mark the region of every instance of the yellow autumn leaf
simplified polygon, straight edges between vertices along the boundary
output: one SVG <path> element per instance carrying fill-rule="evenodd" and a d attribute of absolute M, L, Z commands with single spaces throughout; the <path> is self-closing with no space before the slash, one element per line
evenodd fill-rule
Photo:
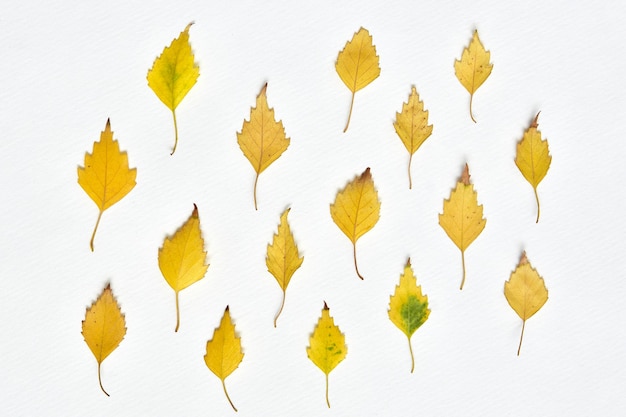
<path fill-rule="evenodd" d="M 118 140 L 113 140 L 113 133 L 110 126 L 110 120 L 107 120 L 105 130 L 101 133 L 99 142 L 94 142 L 92 154 L 86 153 L 84 160 L 84 167 L 78 167 L 78 183 L 99 208 L 99 214 L 90 241 L 90 249 L 94 251 L 94 239 L 102 215 L 104 211 L 119 201 L 133 189 L 136 184 L 136 168 L 129 169 L 128 156 L 126 151 L 120 152 Z"/>
<path fill-rule="evenodd" d="M 274 328 L 277 324 L 277 320 L 283 309 L 285 301 L 287 287 L 294 273 L 301 265 L 304 258 L 299 256 L 299 252 L 289 225 L 287 218 L 290 209 L 288 208 L 282 213 L 277 233 L 273 235 L 273 239 L 272 244 L 267 244 L 267 249 L 266 264 L 269 272 L 273 275 L 283 291 L 283 295 L 280 308 L 274 319 Z"/>
<path fill-rule="evenodd" d="M 408 339 L 411 361 L 411 374 L 414 370 L 414 357 L 411 342 L 411 335 L 428 319 L 430 312 L 428 305 L 428 297 L 422 294 L 421 286 L 417 286 L 417 281 L 412 269 L 409 258 L 400 279 L 399 283 L 395 288 L 395 292 L 390 298 L 388 314 L 390 319 L 398 328 L 404 332 Z"/>
<path fill-rule="evenodd" d="M 101 364 L 119 345 L 126 333 L 125 318 L 111 290 L 110 284 L 107 285 L 97 299 L 86 311 L 85 319 L 82 323 L 82 334 L 85 341 L 95 357 L 98 363 L 98 379 L 100 387 L 107 396 L 110 396 L 103 388 L 101 380 Z"/>
<path fill-rule="evenodd" d="M 528 260 L 524 251 L 519 262 L 519 263 L 514 271 L 510 275 L 509 281 L 505 282 L 504 289 L 505 296 L 510 306 L 518 315 L 523 321 L 519 345 L 517 355 L 519 356 L 521 348 L 525 325 L 525 322 L 531 317 L 545 304 L 548 299 L 548 292 L 543 279 L 531 265 Z"/>
<path fill-rule="evenodd" d="M 477 194 L 470 182 L 470 178 L 468 165 L 466 164 L 460 180 L 457 182 L 455 190 L 452 191 L 448 200 L 444 200 L 443 209 L 443 213 L 439 215 L 439 224 L 445 231 L 450 238 L 461 251 L 463 271 L 463 276 L 460 288 L 462 291 L 465 280 L 466 274 L 464 254 L 467 248 L 483 230 L 486 224 L 486 219 L 483 218 L 483 205 L 478 205 L 477 198 Z"/>
<path fill-rule="evenodd" d="M 255 170 L 256 174 L 253 193 L 255 209 L 258 209 L 256 193 L 258 179 L 260 174 L 272 163 L 279 158 L 288 147 L 290 143 L 290 139 L 286 137 L 282 121 L 276 122 L 273 108 L 269 108 L 266 94 L 267 82 L 260 92 L 256 99 L 256 107 L 250 109 L 250 121 L 244 121 L 241 133 L 237 132 L 237 138 L 240 148 Z"/>
<path fill-rule="evenodd" d="M 471 119 L 476 123 L 472 113 L 472 106 L 473 96 L 477 89 L 481 86 L 491 73 L 493 66 L 490 62 L 490 52 L 486 51 L 479 38 L 477 30 L 475 30 L 469 45 L 464 49 L 460 60 L 455 60 L 454 66 L 457 78 L 470 94 L 470 100 L 469 109 Z"/>
<path fill-rule="evenodd" d="M 348 119 L 343 132 L 347 131 L 350 122 L 354 101 L 355 93 L 369 84 L 380 75 L 379 57 L 376 53 L 376 49 L 372 42 L 372 37 L 367 30 L 361 27 L 358 32 L 353 35 L 352 40 L 347 42 L 343 50 L 339 52 L 336 64 L 336 70 L 341 79 L 352 93 L 352 97 Z"/>
<path fill-rule="evenodd" d="M 168 47 L 165 47 L 160 56 L 156 58 L 151 69 L 148 71 L 147 78 L 148 84 L 158 97 L 172 112 L 174 124 L 175 136 L 175 143 L 171 155 L 175 152 L 178 141 L 178 135 L 177 122 L 175 110 L 181 101 L 195 84 L 199 75 L 199 67 L 194 61 L 194 57 L 189 40 L 189 30 L 193 22 L 190 22 L 180 34 L 178 38 L 174 39 Z"/>
<path fill-rule="evenodd" d="M 408 166 L 409 188 L 412 189 L 411 164 L 413 155 L 428 137 L 432 134 L 433 126 L 428 124 L 428 111 L 424 109 L 423 103 L 419 98 L 416 88 L 412 87 L 407 104 L 403 102 L 402 111 L 396 113 L 396 120 L 394 124 L 395 131 L 402 141 L 410 155 Z"/>
<path fill-rule="evenodd" d="M 345 336 L 335 324 L 333 319 L 330 315 L 328 306 L 325 302 L 321 316 L 318 321 L 313 333 L 310 337 L 309 341 L 309 345 L 306 350 L 309 358 L 315 365 L 325 373 L 326 387 L 326 403 L 330 409 L 328 390 L 328 375 L 345 357 L 347 353 L 347 347 L 345 343 Z"/>
<path fill-rule="evenodd" d="M 204 242 L 201 232 L 197 206 L 194 203 L 194 209 L 190 217 L 175 233 L 172 237 L 166 237 L 158 253 L 159 268 L 166 281 L 175 292 L 176 314 L 176 327 L 174 331 L 178 331 L 180 323 L 179 302 L 179 292 L 203 278 L 208 268 L 207 253 L 204 249 Z"/>
<path fill-rule="evenodd" d="M 361 175 L 356 177 L 337 193 L 334 203 L 330 205 L 330 212 L 333 220 L 344 234 L 349 238 L 353 245 L 353 255 L 356 272 L 360 279 L 364 279 L 358 269 L 356 253 L 356 242 L 361 236 L 373 228 L 379 219 L 380 215 L 380 208 L 381 204 L 368 167 Z"/>
<path fill-rule="evenodd" d="M 525 132 L 522 139 L 518 142 L 515 162 L 518 168 L 526 180 L 532 185 L 536 199 L 537 207 L 537 214 L 536 223 L 538 223 L 540 212 L 540 207 L 537 187 L 546 175 L 551 163 L 552 158 L 549 152 L 548 144 L 547 140 L 542 140 L 541 133 L 538 129 L 538 122 L 539 112 L 528 129 Z"/>
<path fill-rule="evenodd" d="M 240 364 L 244 356 L 241 346 L 241 339 L 236 335 L 235 328 L 231 320 L 228 306 L 227 306 L 220 323 L 219 327 L 214 330 L 212 339 L 207 342 L 204 359 L 207 366 L 221 381 L 224 392 L 230 404 L 235 411 L 237 410 L 230 398 L 226 389 L 225 380 Z"/>

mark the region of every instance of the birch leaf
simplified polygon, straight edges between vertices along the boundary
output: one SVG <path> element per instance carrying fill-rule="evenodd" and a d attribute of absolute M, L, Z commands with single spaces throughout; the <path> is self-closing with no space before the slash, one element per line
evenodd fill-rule
<path fill-rule="evenodd" d="M 361 27 L 353 36 L 352 40 L 347 42 L 343 50 L 339 52 L 336 64 L 336 70 L 341 79 L 350 90 L 352 94 L 350 109 L 347 122 L 343 132 L 347 131 L 350 122 L 354 101 L 355 93 L 369 84 L 380 75 L 379 57 L 376 53 L 376 49 L 372 41 L 372 37 L 367 30 Z"/>
<path fill-rule="evenodd" d="M 282 213 L 277 233 L 273 235 L 272 245 L 268 244 L 267 249 L 266 264 L 269 272 L 273 275 L 280 286 L 283 292 L 282 300 L 280 308 L 274 319 L 274 328 L 277 324 L 277 320 L 283 309 L 285 301 L 287 287 L 294 273 L 301 265 L 304 257 L 300 257 L 299 252 L 289 225 L 287 218 L 290 209 L 288 208 Z"/>
<path fill-rule="evenodd" d="M 105 130 L 101 133 L 99 142 L 94 142 L 92 154 L 86 153 L 84 160 L 84 167 L 78 167 L 78 183 L 98 207 L 99 212 L 90 242 L 90 247 L 93 252 L 95 235 L 103 212 L 126 196 L 136 185 L 136 168 L 129 168 L 127 151 L 120 152 L 118 141 L 113 139 L 113 133 L 110 126 L 110 120 L 107 120 Z"/>
<path fill-rule="evenodd" d="M 171 155 L 175 152 L 178 141 L 178 130 L 175 110 L 181 101 L 195 84 L 199 75 L 199 67 L 194 61 L 194 57 L 189 40 L 189 30 L 193 22 L 187 25 L 183 32 L 181 32 L 178 38 L 174 39 L 168 47 L 165 47 L 160 56 L 156 58 L 151 69 L 148 72 L 147 77 L 148 85 L 155 93 L 160 100 L 171 110 L 174 122 L 175 142 Z"/>
<path fill-rule="evenodd" d="M 542 140 L 541 133 L 538 129 L 538 122 L 539 112 L 528 129 L 525 132 L 522 139 L 518 142 L 515 162 L 518 168 L 526 180 L 532 185 L 536 199 L 537 207 L 537 214 L 536 223 L 538 223 L 540 214 L 540 207 L 537 187 L 546 175 L 551 163 L 552 158 L 549 152 L 548 144 L 547 140 Z"/>
<path fill-rule="evenodd" d="M 390 298 L 388 314 L 390 319 L 398 328 L 404 332 L 408 339 L 411 361 L 411 374 L 414 370 L 414 357 L 411 342 L 411 337 L 416 330 L 428 319 L 430 313 L 427 296 L 422 294 L 421 286 L 418 286 L 409 259 L 400 278 L 400 282 L 395 288 L 395 292 Z"/>
<path fill-rule="evenodd" d="M 95 357 L 98 363 L 98 379 L 101 390 L 108 396 L 109 395 L 102 386 L 101 377 L 101 364 L 119 345 L 126 333 L 125 318 L 111 290 L 110 284 L 107 285 L 97 299 L 86 311 L 85 319 L 82 323 L 82 334 L 85 341 Z"/>
<path fill-rule="evenodd" d="M 380 208 L 381 204 L 378 198 L 378 194 L 371 176 L 370 168 L 367 168 L 361 175 L 356 177 L 337 193 L 334 203 L 330 205 L 330 211 L 332 219 L 344 234 L 349 238 L 353 245 L 353 254 L 355 269 L 359 278 L 363 279 L 358 268 L 356 253 L 356 242 L 361 236 L 373 228 L 379 219 L 380 215 Z"/>
<path fill-rule="evenodd" d="M 402 141 L 410 155 L 408 166 L 409 188 L 412 189 L 411 164 L 413 155 L 428 137 L 432 134 L 433 126 L 428 124 L 428 111 L 424 109 L 423 103 L 419 98 L 416 88 L 412 87 L 410 95 L 407 103 L 403 103 L 402 110 L 400 113 L 396 112 L 396 120 L 394 124 L 395 131 Z"/>
<path fill-rule="evenodd" d="M 242 151 L 255 170 L 256 174 L 254 185 L 254 201 L 255 209 L 258 209 L 256 192 L 259 175 L 272 163 L 279 158 L 288 147 L 290 143 L 290 139 L 286 137 L 282 121 L 276 122 L 273 109 L 269 108 L 266 95 L 267 83 L 266 83 L 257 97 L 256 102 L 256 107 L 251 108 L 250 117 L 250 121 L 244 121 L 241 133 L 237 133 L 238 143 Z"/>
<path fill-rule="evenodd" d="M 163 245 L 159 250 L 158 255 L 159 268 L 166 281 L 175 292 L 176 316 L 176 333 L 180 324 L 179 301 L 179 292 L 203 278 L 208 268 L 207 253 L 204 249 L 204 242 L 201 232 L 197 206 L 194 203 L 194 210 L 186 222 L 177 230 L 173 236 L 165 238 Z"/>
<path fill-rule="evenodd" d="M 511 274 L 509 281 L 505 282 L 504 289 L 505 296 L 510 306 L 518 315 L 523 321 L 519 345 L 517 355 L 519 356 L 521 348 L 525 325 L 525 322 L 531 317 L 545 304 L 548 299 L 548 292 L 543 279 L 531 265 L 528 260 L 524 251 L 516 268 Z"/>
<path fill-rule="evenodd" d="M 345 336 L 335 324 L 333 319 L 330 315 L 328 306 L 325 302 L 321 316 L 318 321 L 313 333 L 310 337 L 309 344 L 307 348 L 307 355 L 314 364 L 325 373 L 326 385 L 326 403 L 330 409 L 328 390 L 328 375 L 345 357 L 347 353 L 347 347 L 345 343 Z"/>
<path fill-rule="evenodd" d="M 472 106 L 473 96 L 477 89 L 481 86 L 491 73 L 493 66 L 490 62 L 490 52 L 486 51 L 479 38 L 477 30 L 475 30 L 469 45 L 464 49 L 460 60 L 455 60 L 454 66 L 457 78 L 470 94 L 470 99 L 469 110 L 471 119 L 476 123 L 472 113 Z"/>
<path fill-rule="evenodd" d="M 460 180 L 457 182 L 455 190 L 452 191 L 448 200 L 444 200 L 443 209 L 443 213 L 439 215 L 439 224 L 445 231 L 450 238 L 461 251 L 463 271 L 463 276 L 460 288 L 462 291 L 464 284 L 466 275 L 465 260 L 464 255 L 467 248 L 484 229 L 487 220 L 483 218 L 483 205 L 478 205 L 477 198 L 477 194 L 470 182 L 470 178 L 468 165 L 466 164 Z"/>
<path fill-rule="evenodd" d="M 234 326 L 231 319 L 228 306 L 227 306 L 220 323 L 219 327 L 214 330 L 212 339 L 207 342 L 206 351 L 204 358 L 207 367 L 221 380 L 223 389 L 227 399 L 234 410 L 237 411 L 228 394 L 225 384 L 225 379 L 238 367 L 242 360 L 244 355 L 241 346 L 241 339 L 236 335 Z"/>

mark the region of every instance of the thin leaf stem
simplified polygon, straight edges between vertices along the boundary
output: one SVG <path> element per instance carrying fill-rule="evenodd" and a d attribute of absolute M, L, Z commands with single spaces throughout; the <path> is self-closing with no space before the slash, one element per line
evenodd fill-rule
<path fill-rule="evenodd" d="M 177 291 L 175 291 L 175 295 L 176 313 L 176 323 L 175 332 L 177 332 L 179 328 L 180 322 L 179 303 L 179 292 Z"/>
<path fill-rule="evenodd" d="M 414 154 L 410 153 L 408 167 L 409 185 L 409 189 L 412 189 L 412 185 L 411 168 L 411 164 L 413 155 Z"/>
<path fill-rule="evenodd" d="M 520 340 L 517 353 L 517 356 L 521 355 L 520 354 L 521 347 L 524 333 L 525 323 L 526 320 L 523 320 L 523 323 L 521 333 Z"/>
<path fill-rule="evenodd" d="M 178 139 L 177 118 L 176 120 L 176 117 L 175 110 L 172 110 L 174 124 L 175 136 L 175 143 L 172 151 L 170 155 L 173 155 L 177 147 Z"/>
<path fill-rule="evenodd" d="M 470 116 L 473 122 L 476 123 L 478 122 L 474 119 L 472 111 L 473 94 L 474 93 L 470 94 L 470 101 L 469 106 Z"/>
<path fill-rule="evenodd" d="M 286 290 L 283 290 L 283 295 L 281 305 L 279 310 L 275 317 L 274 322 L 274 326 L 276 329 L 277 325 L 277 320 L 280 315 L 282 312 L 285 302 L 286 294 Z"/>
<path fill-rule="evenodd" d="M 101 217 L 103 213 L 103 210 L 100 210 L 91 238 L 90 242 L 90 246 L 92 253 L 94 250 L 94 241 L 97 229 L 100 222 Z"/>
<path fill-rule="evenodd" d="M 352 95 L 350 107 L 348 119 L 345 127 L 343 131 L 345 133 L 347 130 L 349 126 L 350 121 L 353 108 L 354 100 L 355 96 L 355 92 L 353 90 Z"/>
<path fill-rule="evenodd" d="M 536 223 L 538 223 L 540 214 L 540 206 L 539 199 L 536 186 L 535 188 L 534 186 L 534 193 L 536 198 L 537 206 L 537 214 Z"/>
<path fill-rule="evenodd" d="M 408 337 L 409 348 L 410 352 L 411 360 L 411 373 L 415 372 L 414 371 L 414 356 L 412 348 L 411 341 L 410 337 Z"/>
<path fill-rule="evenodd" d="M 462 290 L 465 282 L 466 274 L 466 269 L 464 256 L 464 252 L 463 250 L 461 251 L 462 257 L 462 264 L 463 272 L 462 281 L 460 286 L 460 290 Z"/>
<path fill-rule="evenodd" d="M 225 385 L 225 380 L 223 379 L 221 379 L 224 392 L 228 401 L 235 412 L 238 412 L 237 408 L 234 405 L 230 398 Z"/>
<path fill-rule="evenodd" d="M 326 387 L 326 393 L 325 391 L 326 396 L 326 400 L 328 407 L 329 408 L 330 408 L 329 395 L 329 390 L 328 386 L 329 384 L 328 373 L 325 373 Z"/>
<path fill-rule="evenodd" d="M 101 364 L 99 361 L 98 366 L 98 379 L 101 390 L 108 396 L 110 396 L 105 390 L 103 387 L 101 380 Z"/>
<path fill-rule="evenodd" d="M 257 171 L 254 184 L 254 188 L 253 193 L 255 210 L 257 210 L 258 212 L 257 199 L 257 185 L 259 177 L 259 173 Z"/>
<path fill-rule="evenodd" d="M 362 280 L 364 280 L 364 278 L 360 273 L 358 267 L 356 253 L 356 243 L 353 243 L 353 252 L 354 264 L 358 277 Z"/>

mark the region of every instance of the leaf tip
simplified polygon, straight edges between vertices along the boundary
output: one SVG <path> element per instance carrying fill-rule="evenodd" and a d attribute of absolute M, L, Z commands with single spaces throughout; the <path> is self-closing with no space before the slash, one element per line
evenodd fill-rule
<path fill-rule="evenodd" d="M 371 179 L 371 174 L 370 167 L 367 167 L 366 169 L 361 175 L 359 179 L 362 181 L 365 181 Z"/>
<path fill-rule="evenodd" d="M 406 266 L 408 267 L 412 267 L 411 266 L 410 256 L 407 260 Z"/>
<path fill-rule="evenodd" d="M 107 118 L 106 126 L 105 128 L 106 130 L 110 130 L 110 118 Z"/>
<path fill-rule="evenodd" d="M 538 128 L 538 118 L 541 112 L 540 110 L 535 117 L 532 123 L 531 122 L 530 128 Z"/>
<path fill-rule="evenodd" d="M 470 177 L 468 164 L 466 163 L 461 176 L 461 182 L 465 185 L 470 185 Z"/>
<path fill-rule="evenodd" d="M 192 217 L 197 218 L 198 218 L 198 208 L 196 204 L 194 202 L 194 208 L 192 212 Z"/>
<path fill-rule="evenodd" d="M 268 82 L 266 82 L 262 88 L 259 94 L 259 96 L 266 96 L 266 91 L 268 86 Z"/>
<path fill-rule="evenodd" d="M 323 310 L 329 310 L 329 307 L 328 307 L 326 302 L 324 300 L 324 305 Z"/>
<path fill-rule="evenodd" d="M 225 309 L 225 313 L 228 312 L 229 312 L 229 305 L 227 305 Z"/>
<path fill-rule="evenodd" d="M 195 24 L 195 21 L 192 21 L 185 27 L 184 32 L 187 33 L 188 33 L 189 30 L 192 25 Z"/>
<path fill-rule="evenodd" d="M 518 266 L 520 266 L 529 263 L 527 256 L 525 251 L 523 251 L 519 261 Z"/>

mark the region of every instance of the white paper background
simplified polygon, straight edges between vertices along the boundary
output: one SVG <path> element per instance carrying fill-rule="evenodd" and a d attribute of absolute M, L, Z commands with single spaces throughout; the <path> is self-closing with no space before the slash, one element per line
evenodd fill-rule
<path fill-rule="evenodd" d="M 0 16 L 1 73 L 0 84 L 0 184 L 2 191 L 0 249 L 0 408 L 5 416 L 233 415 L 218 381 L 203 364 L 205 346 L 228 303 L 243 344 L 245 360 L 225 382 L 241 416 L 373 416 L 412 415 L 441 416 L 617 415 L 625 407 L 624 218 L 624 115 L 626 111 L 623 65 L 626 9 L 618 1 L 338 2 L 183 1 L 23 2 L 6 3 Z M 98 211 L 77 183 L 76 170 L 110 117 L 114 134 L 138 171 L 136 187 L 126 198 L 104 213 L 92 254 L 87 245 Z M 175 335 L 174 293 L 163 280 L 157 264 L 157 249 L 190 215 L 196 202 L 211 264 L 205 279 L 180 293 L 182 324 Z M 176 155 L 169 157 L 173 136 L 171 114 L 147 86 L 146 74 L 157 54 L 193 20 L 190 37 L 202 75 L 178 109 L 180 140 Z M 259 177 L 259 212 L 252 204 L 253 170 L 237 146 L 236 136 L 264 82 L 269 82 L 268 99 L 292 140 L 288 151 Z M 354 274 L 350 243 L 331 220 L 328 207 L 338 189 L 369 165 L 382 202 L 381 221 L 357 243 L 363 283 Z M 458 291 L 461 274 L 460 253 L 438 225 L 437 214 L 467 161 L 488 225 L 466 253 L 468 276 L 465 290 Z M 97 385 L 96 363 L 80 334 L 85 310 L 109 280 L 127 318 L 127 337 L 103 364 L 103 383 L 112 397 L 106 398 Z M 408 256 L 433 309 L 430 318 L 413 337 L 417 371 L 411 375 L 406 337 L 389 322 L 385 309 Z M 333 69 L 338 52 L 361 25 L 370 30 L 380 58 L 381 76 L 357 95 L 350 130 L 342 134 L 351 96 Z M 551 299 L 527 324 L 521 357 L 515 356 L 521 323 L 503 297 L 503 285 L 524 250 L 545 279 Z M 288 289 L 286 306 L 276 330 L 271 324 L 282 294 L 264 265 L 265 250 L 284 208 L 290 206 L 290 223 L 305 260 Z M 325 299 L 347 340 L 348 356 L 330 375 L 331 410 L 325 407 L 323 374 L 307 359 L 305 349 Z M 533 191 L 514 166 L 515 145 L 539 109 L 539 126 L 554 155 L 550 171 L 539 189 L 543 215 L 536 225 Z M 407 188 L 407 155 L 391 124 L 414 84 L 430 113 L 434 133 L 413 157 L 413 191 Z M 454 76 L 453 65 L 476 29 L 492 55 L 493 73 L 474 97 L 475 125 L 468 116 L 468 94 Z"/>

